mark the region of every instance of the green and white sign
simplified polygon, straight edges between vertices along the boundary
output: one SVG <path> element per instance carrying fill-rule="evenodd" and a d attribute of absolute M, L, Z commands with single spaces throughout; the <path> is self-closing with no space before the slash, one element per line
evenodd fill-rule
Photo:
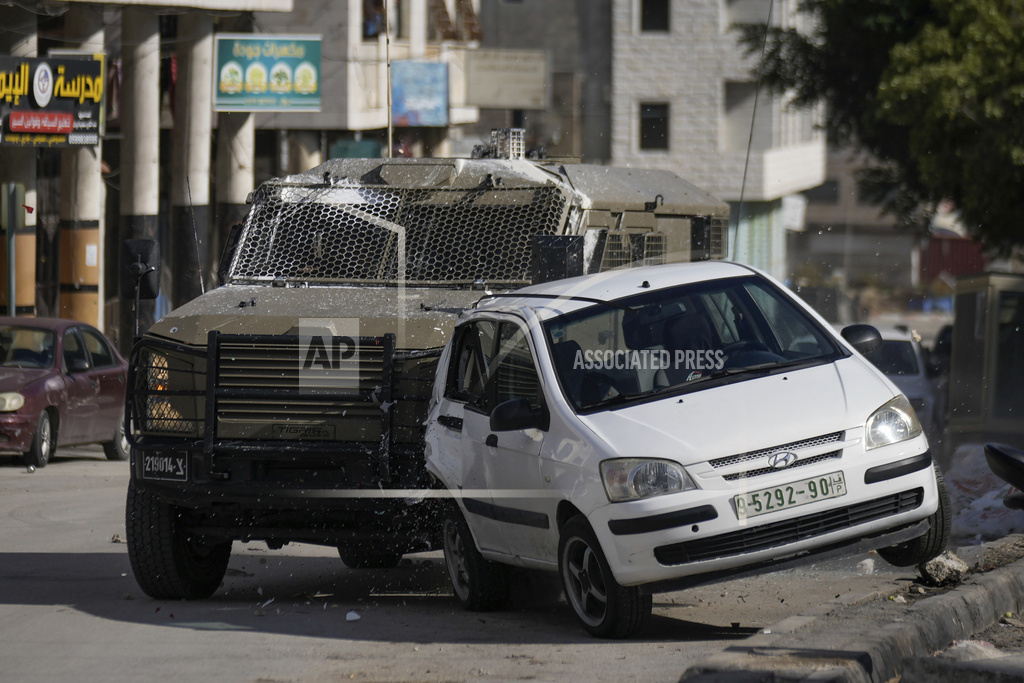
<path fill-rule="evenodd" d="M 220 33 L 215 35 L 215 50 L 213 98 L 215 111 L 319 111 L 321 107 L 321 37 L 312 35 L 260 36 L 253 34 L 234 34 Z"/>

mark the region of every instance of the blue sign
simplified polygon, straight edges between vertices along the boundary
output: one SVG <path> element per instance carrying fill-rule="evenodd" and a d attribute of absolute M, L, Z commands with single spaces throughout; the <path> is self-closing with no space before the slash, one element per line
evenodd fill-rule
<path fill-rule="evenodd" d="M 434 62 L 398 61 L 391 64 L 392 110 L 392 122 L 394 126 L 411 127 L 442 127 L 448 125 L 448 69 L 446 63 Z"/>

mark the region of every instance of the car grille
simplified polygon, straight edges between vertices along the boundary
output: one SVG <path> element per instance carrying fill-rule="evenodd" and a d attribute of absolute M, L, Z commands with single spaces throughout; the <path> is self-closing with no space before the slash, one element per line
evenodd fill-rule
<path fill-rule="evenodd" d="M 920 506 L 923 500 L 923 489 L 917 488 L 912 490 L 841 508 L 807 515 L 797 518 L 766 524 L 716 536 L 658 547 L 654 551 L 655 557 L 662 565 L 677 565 L 699 561 L 735 556 L 783 546 L 856 526 L 913 510 Z"/>
<path fill-rule="evenodd" d="M 834 433 L 777 446 L 711 460 L 710 464 L 716 469 L 730 467 L 745 462 L 762 458 L 781 451 L 793 451 L 815 447 L 831 443 L 837 443 L 843 440 L 844 431 Z"/>
<path fill-rule="evenodd" d="M 785 468 L 788 470 L 810 465 L 827 460 L 842 458 L 842 448 L 828 453 L 799 460 Z M 725 475 L 722 478 L 728 481 L 733 481 L 779 472 L 779 469 L 771 467 L 764 467 Z"/>

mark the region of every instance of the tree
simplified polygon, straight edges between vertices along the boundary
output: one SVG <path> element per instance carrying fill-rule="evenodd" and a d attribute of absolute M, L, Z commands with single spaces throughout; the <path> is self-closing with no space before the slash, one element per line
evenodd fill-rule
<path fill-rule="evenodd" d="M 800 7 L 815 19 L 813 31 L 806 34 L 790 29 L 752 25 L 741 25 L 742 39 L 749 52 L 765 53 L 757 68 L 763 84 L 778 92 L 789 92 L 800 106 L 823 102 L 827 109 L 827 131 L 832 142 L 867 152 L 884 163 L 861 174 L 861 188 L 910 224 L 920 206 L 933 206 L 941 197 L 955 200 L 970 231 L 988 245 L 1005 250 L 1024 241 L 1024 70 L 1024 17 L 1017 11 L 1017 0 L 804 0 Z"/>

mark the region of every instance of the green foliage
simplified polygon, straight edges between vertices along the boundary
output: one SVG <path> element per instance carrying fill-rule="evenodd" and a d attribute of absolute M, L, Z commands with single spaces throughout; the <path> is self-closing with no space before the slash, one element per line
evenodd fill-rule
<path fill-rule="evenodd" d="M 771 28 L 759 70 L 762 82 L 777 91 L 795 93 L 798 104 L 826 103 L 829 140 L 868 152 L 886 164 L 863 174 L 861 182 L 867 192 L 884 198 L 887 208 L 911 221 L 916 207 L 944 197 L 955 200 L 970 230 L 990 246 L 1005 250 L 1024 242 L 1024 14 L 1024 2 L 1017 0 L 805 0 L 801 7 L 816 18 L 816 28 L 807 36 L 790 29 Z M 739 26 L 748 52 L 760 54 L 765 34 L 763 25 Z"/>

